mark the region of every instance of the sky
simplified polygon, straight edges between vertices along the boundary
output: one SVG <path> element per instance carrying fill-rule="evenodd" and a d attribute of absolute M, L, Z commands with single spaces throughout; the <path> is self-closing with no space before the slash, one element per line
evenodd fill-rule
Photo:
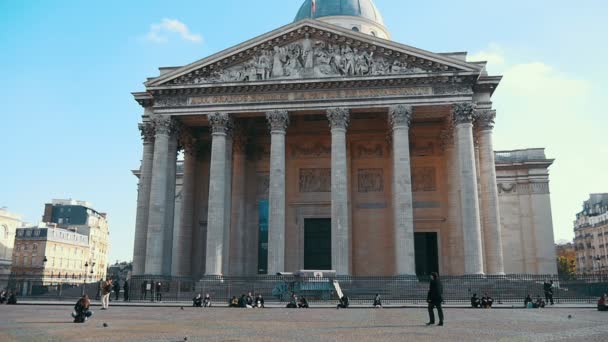
<path fill-rule="evenodd" d="M 130 172 L 140 164 L 142 146 L 137 126 L 143 112 L 130 93 L 144 90 L 143 83 L 147 77 L 158 75 L 158 67 L 184 65 L 292 22 L 303 0 L 144 1 L 0 0 L 0 157 L 0 206 L 22 215 L 25 221 L 36 224 L 41 218 L 44 204 L 55 197 L 88 200 L 99 211 L 108 213 L 111 235 L 110 261 L 131 260 L 136 208 L 137 179 Z M 504 79 L 493 98 L 497 114 L 494 142 L 495 150 L 545 147 L 547 156 L 556 160 L 549 170 L 553 220 L 556 240 L 570 240 L 573 236 L 572 222 L 590 193 L 608 192 L 608 123 L 605 100 L 608 89 L 608 68 L 605 61 L 608 51 L 606 42 L 608 2 L 601 0 L 512 0 L 508 1 L 454 0 L 417 1 L 409 0 L 375 0 L 395 41 L 434 52 L 468 51 L 470 59 L 487 60 L 490 73 L 503 75 Z"/>

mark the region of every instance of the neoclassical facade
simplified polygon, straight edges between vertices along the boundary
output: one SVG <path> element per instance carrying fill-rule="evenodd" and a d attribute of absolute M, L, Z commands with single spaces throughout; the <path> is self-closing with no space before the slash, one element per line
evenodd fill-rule
<path fill-rule="evenodd" d="M 503 198 L 492 141 L 492 129 L 496 114 L 491 98 L 502 77 L 487 75 L 484 62 L 467 62 L 465 53 L 432 53 L 346 27 L 350 21 L 370 20 L 364 13 L 372 1 L 317 1 L 317 13 L 302 17 L 311 1 L 306 1 L 295 22 L 183 67 L 162 68 L 159 76 L 148 79 L 145 91 L 133 94 L 144 109 L 142 122 L 143 154 L 139 178 L 133 274 L 185 276 L 270 274 L 302 270 L 334 270 L 341 275 L 415 275 L 438 271 L 445 274 L 555 273 L 555 264 L 542 263 L 555 257 L 548 190 L 545 186 L 548 210 L 530 213 L 545 225 L 533 220 L 525 222 L 503 214 L 516 215 Z M 514 236 L 533 229 L 548 240 L 534 241 L 535 255 L 528 255 L 523 263 L 504 259 L 512 245 L 521 243 Z M 528 168 L 524 163 L 516 163 L 505 170 L 506 182 L 548 184 L 548 179 L 509 178 L 509 171 Z M 360 11 L 334 12 L 336 4 Z M 183 163 L 177 161 L 178 152 L 183 150 Z M 349 17 L 338 26 L 341 17 Z"/>

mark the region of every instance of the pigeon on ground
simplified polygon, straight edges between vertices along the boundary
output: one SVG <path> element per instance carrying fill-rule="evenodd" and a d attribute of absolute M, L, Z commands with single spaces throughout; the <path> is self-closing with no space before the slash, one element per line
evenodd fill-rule
<path fill-rule="evenodd" d="M 108 327 L 108 324 L 104 322 L 103 325 L 103 327 Z"/>

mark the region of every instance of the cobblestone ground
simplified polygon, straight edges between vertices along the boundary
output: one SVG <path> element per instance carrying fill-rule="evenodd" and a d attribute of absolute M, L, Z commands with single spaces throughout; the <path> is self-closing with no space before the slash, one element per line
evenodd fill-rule
<path fill-rule="evenodd" d="M 324 309 L 295 310 L 281 309 L 239 309 L 217 308 L 210 309 L 180 308 L 164 308 L 111 307 L 106 312 L 94 308 L 94 317 L 85 324 L 72 324 L 70 316 L 70 306 L 10 306 L 2 305 L 0 309 L 0 341 L 185 341 L 253 341 L 460 341 L 608 341 L 608 314 L 590 309 L 546 309 L 542 310 L 524 309 L 446 309 L 446 327 L 426 327 L 427 313 L 425 309 L 352 309 L 346 310 Z"/>

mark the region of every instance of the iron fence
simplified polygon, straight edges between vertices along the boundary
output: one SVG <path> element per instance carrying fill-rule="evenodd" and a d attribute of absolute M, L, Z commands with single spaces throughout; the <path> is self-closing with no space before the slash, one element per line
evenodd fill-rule
<path fill-rule="evenodd" d="M 343 291 L 354 304 L 370 304 L 376 294 L 380 294 L 385 304 L 425 304 L 429 277 L 410 277 L 406 276 L 380 277 L 340 276 L 324 278 L 290 276 L 251 276 L 247 277 L 225 276 L 212 276 L 196 279 L 185 277 L 166 277 L 145 275 L 131 277 L 128 281 L 128 300 L 132 302 L 189 302 L 198 294 L 209 294 L 216 305 L 226 305 L 231 297 L 251 293 L 255 295 L 261 294 L 267 302 L 288 302 L 292 293 L 306 297 L 310 303 L 333 302 L 337 299 L 333 282 L 337 281 Z M 556 303 L 595 303 L 598 297 L 608 291 L 608 275 L 592 275 L 564 277 L 531 275 L 507 275 L 505 276 L 445 276 L 441 278 L 446 303 L 467 303 L 475 292 L 480 297 L 487 293 L 498 303 L 513 304 L 523 304 L 523 299 L 529 294 L 534 298 L 539 296 L 544 298 L 543 282 L 553 280 L 553 296 Z M 92 298 L 98 297 L 99 287 L 98 282 L 85 284 L 63 280 L 52 281 L 29 277 L 13 276 L 0 279 L 0 288 L 5 287 L 14 292 L 23 299 L 33 299 L 66 300 L 75 299 L 85 292 Z M 124 284 L 120 283 L 120 300 L 124 300 Z"/>

